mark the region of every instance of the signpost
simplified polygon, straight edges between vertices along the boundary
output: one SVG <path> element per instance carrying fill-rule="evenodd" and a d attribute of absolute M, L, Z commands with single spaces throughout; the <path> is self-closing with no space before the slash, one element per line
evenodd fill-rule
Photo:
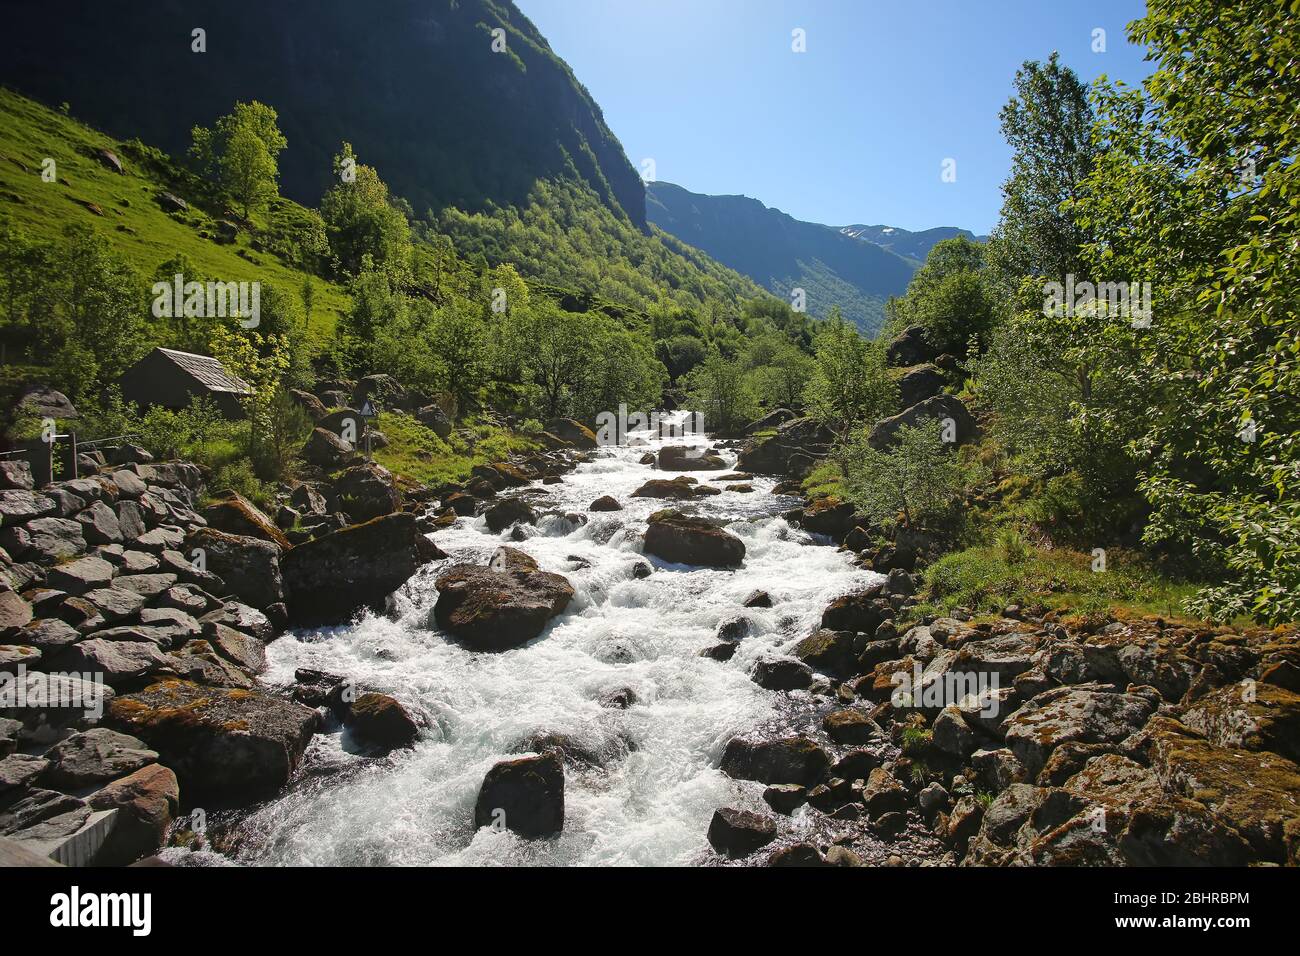
<path fill-rule="evenodd" d="M 371 446 L 369 421 L 377 416 L 377 411 L 370 400 L 367 399 L 360 410 L 360 414 L 365 421 L 363 424 L 364 430 L 365 456 L 368 461 L 371 459 Z"/>

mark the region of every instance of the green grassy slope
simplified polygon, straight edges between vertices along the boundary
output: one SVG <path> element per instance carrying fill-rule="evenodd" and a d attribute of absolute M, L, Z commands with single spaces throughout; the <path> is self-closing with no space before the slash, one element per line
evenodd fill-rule
<path fill-rule="evenodd" d="M 217 224 L 225 210 L 212 202 L 206 185 L 157 151 L 133 142 L 117 141 L 69 117 L 11 91 L 0 88 L 0 211 L 33 238 L 55 238 L 71 223 L 87 224 L 110 237 L 115 249 L 145 277 L 152 276 L 160 264 L 183 252 L 203 275 L 227 281 L 260 281 L 296 294 L 307 274 L 282 260 L 266 247 L 271 232 L 304 212 L 298 205 L 281 198 L 253 231 L 241 229 L 232 244 L 217 242 Z M 310 335 L 319 342 L 332 332 L 338 313 L 345 310 L 350 300 L 342 286 L 314 277 L 315 297 Z M 157 198 L 165 190 L 189 202 L 188 212 L 165 213 Z M 100 162 L 95 153 L 104 147 L 121 158 L 125 174 L 118 174 Z M 40 175 L 46 158 L 55 160 L 56 179 L 47 183 Z M 94 204 L 103 214 L 94 214 L 86 204 Z"/>

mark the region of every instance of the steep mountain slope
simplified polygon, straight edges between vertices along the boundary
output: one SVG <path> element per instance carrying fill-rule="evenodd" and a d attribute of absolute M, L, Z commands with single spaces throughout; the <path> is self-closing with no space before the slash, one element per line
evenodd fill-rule
<path fill-rule="evenodd" d="M 296 296 L 309 275 L 292 244 L 299 236 L 306 209 L 288 199 L 276 199 L 266 213 L 264 228 L 255 234 L 243 229 L 233 236 L 221 235 L 222 207 L 203 182 L 156 150 L 133 141 L 119 141 L 32 100 L 0 88 L 0 217 L 35 241 L 57 240 L 72 226 L 86 226 L 110 241 L 113 250 L 140 274 L 142 304 L 159 266 L 182 255 L 199 276 L 232 282 L 257 280 Z M 308 332 L 311 339 L 324 341 L 351 300 L 341 284 L 312 275 L 315 299 Z M 109 167 L 98 155 L 101 150 L 111 150 L 123 165 L 120 173 Z M 52 182 L 42 176 L 47 159 L 54 161 Z M 185 208 L 167 202 L 168 194 L 185 199 Z"/>
<path fill-rule="evenodd" d="M 13 7 L 0 38 L 0 81 L 123 138 L 137 138 L 177 156 L 185 154 L 193 125 L 208 125 L 237 101 L 259 100 L 275 108 L 289 145 L 279 159 L 283 195 L 313 207 L 332 182 L 332 158 L 345 140 L 421 218 L 452 239 L 462 254 L 488 264 L 513 263 L 524 276 L 643 308 L 665 297 L 688 309 L 714 298 L 732 306 L 763 291 L 750 280 L 649 228 L 645 220 L 644 186 L 590 95 L 511 0 L 387 0 L 381 9 L 351 0 L 281 0 L 273 5 L 246 0 L 145 0 L 117 7 L 74 0 L 56 12 L 41 4 Z M 206 52 L 195 52 L 192 31 L 203 28 Z M 504 30 L 504 49 L 494 53 L 497 30 Z"/>
<path fill-rule="evenodd" d="M 915 232 L 893 226 L 855 224 L 841 227 L 840 233 L 868 242 L 915 261 L 919 264 L 924 262 L 933 246 L 944 239 L 962 236 L 982 242 L 987 240 L 988 236 L 977 236 L 968 230 L 955 227 L 937 227 Z"/>
<path fill-rule="evenodd" d="M 834 305 L 866 332 L 874 335 L 883 323 L 883 306 L 888 297 L 904 293 L 916 265 L 894 253 L 840 233 L 827 226 L 801 221 L 744 196 L 712 196 L 697 194 L 671 183 L 653 182 L 647 189 L 647 219 L 653 224 L 757 282 L 787 300 L 793 288 L 805 289 L 808 312 L 823 318 Z"/>
<path fill-rule="evenodd" d="M 528 19 L 508 0 L 385 0 L 382 6 L 345 0 L 144 0 L 120 5 L 74 0 L 65 4 L 8 4 L 0 37 L 0 81 L 49 103 L 69 102 L 73 114 L 120 137 L 136 136 L 175 155 L 184 154 L 193 124 L 208 124 L 238 100 L 258 99 L 276 108 L 291 149 L 282 156 L 282 189 L 288 197 L 313 206 L 332 179 L 331 158 L 345 139 L 420 215 L 452 205 L 471 211 L 502 205 L 523 205 L 536 181 L 571 175 L 592 188 L 608 208 L 644 230 L 643 184 L 589 94 Z M 205 29 L 206 52 L 194 52 L 193 29 Z M 494 30 L 505 30 L 505 51 L 493 52 Z"/>

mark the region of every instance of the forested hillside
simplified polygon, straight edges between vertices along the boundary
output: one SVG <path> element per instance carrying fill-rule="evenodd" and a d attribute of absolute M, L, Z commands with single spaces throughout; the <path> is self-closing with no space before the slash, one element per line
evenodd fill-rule
<path fill-rule="evenodd" d="M 861 242 L 821 225 L 801 221 L 746 196 L 702 196 L 667 182 L 654 182 L 647 189 L 647 214 L 650 222 L 729 267 L 749 277 L 779 297 L 791 302 L 794 289 L 803 289 L 808 313 L 826 319 L 837 306 L 842 314 L 870 336 L 878 332 L 883 323 L 885 301 L 903 292 L 917 264 L 869 242 Z"/>

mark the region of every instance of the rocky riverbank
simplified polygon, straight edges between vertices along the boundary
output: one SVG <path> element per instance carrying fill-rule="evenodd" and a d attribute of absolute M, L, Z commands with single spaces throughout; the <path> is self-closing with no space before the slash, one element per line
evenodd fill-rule
<path fill-rule="evenodd" d="M 782 718 L 728 744 L 721 767 L 730 776 L 762 785 L 761 804 L 752 799 L 716 811 L 708 838 L 721 859 L 773 865 L 1297 865 L 1300 857 L 1300 654 L 1296 628 L 1213 627 L 1153 618 L 1133 619 L 1007 608 L 1001 616 L 916 617 L 918 575 L 907 572 L 923 559 L 912 547 L 875 547 L 847 505 L 821 500 L 787 513 L 789 521 L 817 529 L 864 564 L 888 571 L 884 580 L 828 604 L 819 629 L 778 659 L 758 662 L 752 679 L 791 698 Z"/>
<path fill-rule="evenodd" d="M 314 861 L 517 861 L 666 860 L 753 865 L 1294 865 L 1300 848 L 1300 653 L 1294 629 L 1244 629 L 1009 607 L 999 616 L 919 616 L 923 543 L 878 544 L 846 504 L 788 498 L 795 485 L 761 476 L 820 452 L 815 425 L 796 419 L 745 448 L 717 442 L 690 456 L 654 435 L 608 450 L 575 421 L 548 425 L 548 450 L 479 468 L 465 485 L 417 488 L 352 457 L 284 491 L 274 519 L 233 493 L 207 499 L 201 470 L 123 447 L 94 462 L 90 476 L 37 489 L 12 465 L 0 477 L 0 675 L 7 693 L 0 721 L 0 839 L 59 862 L 124 864 L 153 855 L 167 841 L 218 849 L 246 862 L 288 862 L 308 845 Z M 203 839 L 195 810 L 227 815 L 216 840 Z"/>
<path fill-rule="evenodd" d="M 286 628 L 343 624 L 363 610 L 384 612 L 395 592 L 427 561 L 444 557 L 427 533 L 456 519 L 456 505 L 486 507 L 499 489 L 563 473 L 578 461 L 572 443 L 552 437 L 552 450 L 477 469 L 469 487 L 424 488 L 397 481 L 381 466 L 362 460 L 335 434 L 342 459 L 320 467 L 311 480 L 285 488 L 275 520 L 233 491 L 208 499 L 203 470 L 185 462 L 155 462 L 145 450 L 128 445 L 81 456 L 82 477 L 36 488 L 24 463 L 0 465 L 0 838 L 13 848 L 70 864 L 127 864 L 158 851 L 176 822 L 195 808 L 238 807 L 274 794 L 295 777 L 311 738 L 331 720 L 342 722 L 379 750 L 411 744 L 417 728 L 400 704 L 345 677 L 307 673 L 294 689 L 262 686 L 268 647 Z M 304 454 L 322 441 L 320 421 Z"/>

